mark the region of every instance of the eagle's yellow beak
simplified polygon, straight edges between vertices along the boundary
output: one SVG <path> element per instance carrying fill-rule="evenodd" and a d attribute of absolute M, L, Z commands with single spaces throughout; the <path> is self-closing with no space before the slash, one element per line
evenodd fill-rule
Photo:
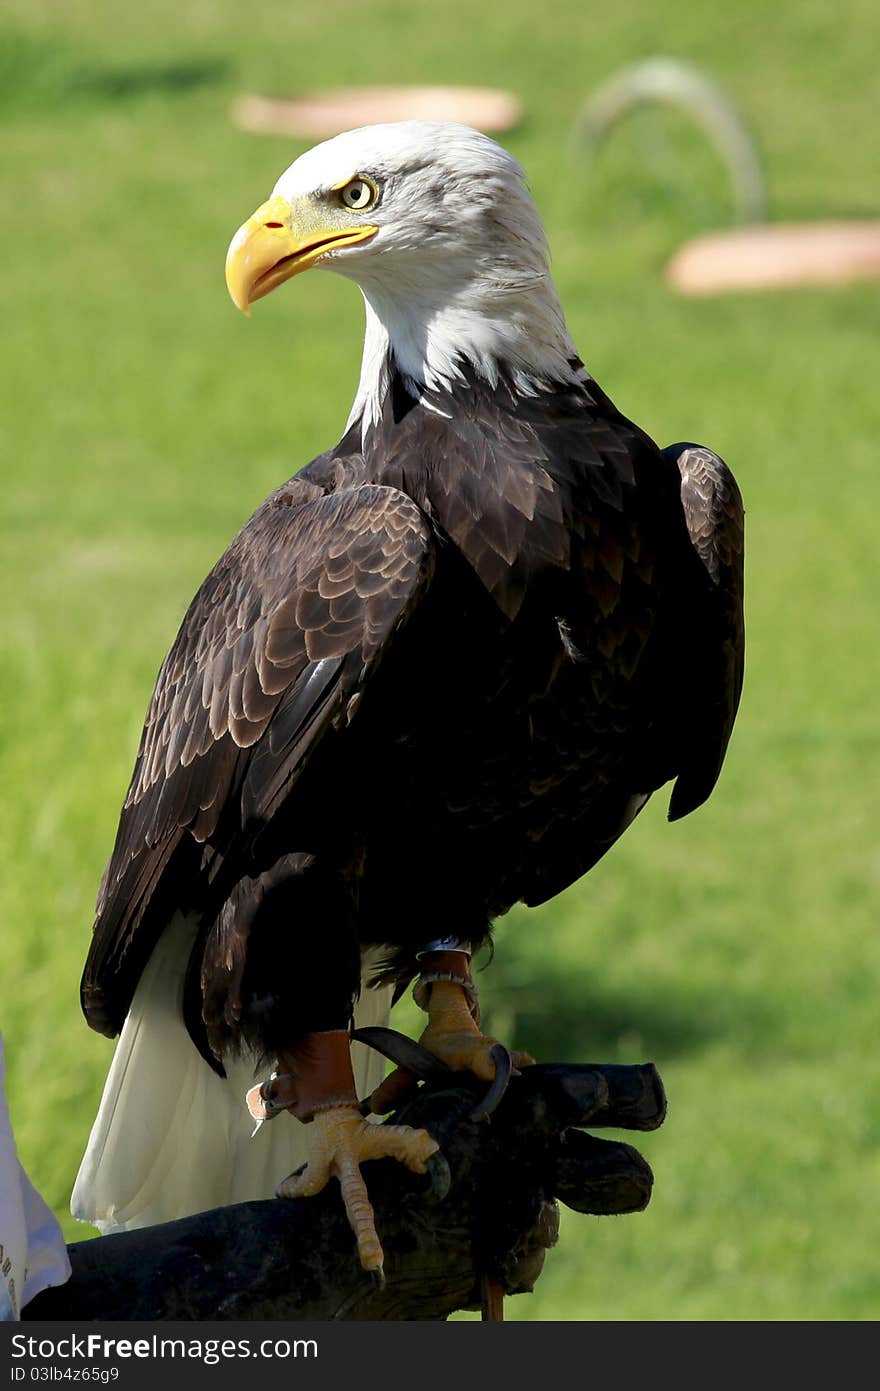
<path fill-rule="evenodd" d="M 375 225 L 343 226 L 336 227 L 312 225 L 319 220 L 309 216 L 312 207 L 303 208 L 304 216 L 300 224 L 287 200 L 276 194 L 263 204 L 237 231 L 230 244 L 226 259 L 226 283 L 233 302 L 244 313 L 249 315 L 249 305 L 267 294 L 289 278 L 311 267 L 328 251 L 366 241 L 379 230 Z"/>

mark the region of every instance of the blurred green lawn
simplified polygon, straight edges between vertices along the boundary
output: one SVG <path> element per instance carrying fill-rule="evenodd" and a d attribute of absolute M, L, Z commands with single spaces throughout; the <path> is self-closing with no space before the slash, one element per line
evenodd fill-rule
<path fill-rule="evenodd" d="M 493 1029 L 545 1058 L 657 1061 L 671 1097 L 667 1126 L 643 1141 L 658 1181 L 647 1213 L 615 1222 L 569 1215 L 535 1296 L 510 1301 L 509 1316 L 536 1319 L 855 1319 L 880 1312 L 878 983 L 877 704 L 878 317 L 880 286 L 684 302 L 662 287 L 661 264 L 686 236 L 730 221 L 723 172 L 684 122 L 636 120 L 620 131 L 592 174 L 566 156 L 565 136 L 581 99 L 623 62 L 660 53 L 703 63 L 738 99 L 764 150 L 776 219 L 876 214 L 877 8 L 866 0 L 700 5 L 533 3 L 269 3 L 244 9 L 230 0 L 153 0 L 149 6 L 8 0 L 0 24 L 4 328 L 0 349 L 3 545 L 0 1025 L 6 1037 L 11 1108 L 24 1164 L 76 1238 L 66 1203 L 112 1049 L 81 1021 L 76 993 L 97 883 L 111 843 L 155 672 L 195 587 L 242 521 L 269 490 L 340 435 L 357 376 L 362 315 L 357 291 L 330 275 L 303 277 L 244 321 L 229 305 L 221 276 L 227 240 L 299 149 L 232 129 L 228 103 L 240 89 L 276 93 L 342 82 L 437 81 L 504 85 L 522 94 L 528 118 L 507 143 L 526 165 L 549 229 L 556 277 L 575 339 L 597 380 L 662 443 L 686 437 L 712 444 L 735 468 L 748 504 L 749 659 L 743 708 L 720 787 L 705 810 L 669 828 L 660 797 L 590 877 L 538 912 L 515 911 L 498 927 L 496 960 L 481 979 Z"/>

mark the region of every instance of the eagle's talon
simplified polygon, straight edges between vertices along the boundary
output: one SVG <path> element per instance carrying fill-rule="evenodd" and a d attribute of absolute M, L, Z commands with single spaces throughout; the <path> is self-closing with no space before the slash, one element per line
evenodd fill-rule
<path fill-rule="evenodd" d="M 462 981 L 441 979 L 432 980 L 426 1007 L 429 1017 L 429 1023 L 419 1042 L 453 1071 L 469 1071 L 489 1086 L 485 1095 L 470 1114 L 473 1121 L 487 1117 L 497 1108 L 513 1075 L 518 1075 L 519 1068 L 532 1065 L 535 1059 L 523 1052 L 511 1053 L 500 1040 L 482 1035 L 472 1015 L 470 994 Z"/>
<path fill-rule="evenodd" d="M 449 1164 L 442 1151 L 438 1150 L 427 1159 L 427 1171 L 430 1181 L 429 1192 L 422 1199 L 430 1204 L 442 1202 L 448 1194 L 451 1186 L 451 1172 Z"/>
<path fill-rule="evenodd" d="M 395 1030 L 380 1026 L 366 1026 L 351 1033 L 351 1038 L 372 1048 L 396 1064 L 399 1069 L 406 1071 L 421 1080 L 440 1080 L 448 1069 L 441 1059 L 420 1044 Z"/>
<path fill-rule="evenodd" d="M 302 1178 L 308 1167 L 308 1161 L 291 1172 L 285 1179 L 281 1181 L 276 1189 L 275 1194 L 276 1198 L 288 1197 L 290 1195 L 281 1191 L 285 1185 L 291 1185 Z"/>
<path fill-rule="evenodd" d="M 506 1091 L 513 1069 L 510 1051 L 501 1042 L 494 1042 L 490 1050 L 490 1057 L 495 1066 L 495 1076 L 480 1102 L 471 1112 L 470 1119 L 476 1121 L 488 1118 L 498 1106 Z"/>
<path fill-rule="evenodd" d="M 393 1157 L 416 1173 L 427 1173 L 429 1160 L 440 1148 L 428 1131 L 402 1126 L 376 1125 L 365 1120 L 357 1103 L 318 1110 L 309 1126 L 309 1159 L 307 1165 L 282 1181 L 275 1192 L 278 1197 L 290 1199 L 311 1196 L 321 1191 L 332 1176 L 338 1179 L 348 1220 L 356 1239 L 360 1263 L 365 1270 L 382 1275 L 384 1257 L 375 1224 L 374 1213 L 360 1168 L 364 1160 Z"/>

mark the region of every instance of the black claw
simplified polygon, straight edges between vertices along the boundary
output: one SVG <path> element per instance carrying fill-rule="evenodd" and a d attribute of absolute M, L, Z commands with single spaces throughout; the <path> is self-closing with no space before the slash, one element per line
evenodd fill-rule
<path fill-rule="evenodd" d="M 512 1062 L 509 1050 L 502 1043 L 495 1043 L 489 1053 L 495 1065 L 495 1076 L 486 1093 L 476 1108 L 471 1112 L 470 1119 L 477 1121 L 489 1116 L 498 1106 L 507 1088 L 512 1072 Z"/>
<path fill-rule="evenodd" d="M 448 1194 L 451 1184 L 451 1172 L 448 1162 L 442 1152 L 438 1150 L 429 1157 L 426 1162 L 426 1169 L 430 1179 L 430 1189 L 426 1199 L 430 1203 L 441 1202 Z"/>
<path fill-rule="evenodd" d="M 373 1284 L 378 1293 L 385 1290 L 386 1284 L 383 1268 L 369 1270 L 369 1273 Z"/>
<path fill-rule="evenodd" d="M 285 1178 L 282 1182 L 301 1177 L 305 1172 L 308 1166 L 308 1160 L 295 1169 L 288 1175 Z"/>
<path fill-rule="evenodd" d="M 393 1029 L 377 1026 L 368 1026 L 352 1032 L 352 1039 L 365 1044 L 424 1081 L 440 1080 L 448 1076 L 451 1071 L 444 1063 L 419 1044 Z"/>

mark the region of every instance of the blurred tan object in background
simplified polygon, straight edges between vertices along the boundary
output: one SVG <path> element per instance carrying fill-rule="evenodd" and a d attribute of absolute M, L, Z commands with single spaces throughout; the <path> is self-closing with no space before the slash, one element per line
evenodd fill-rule
<path fill-rule="evenodd" d="M 848 222 L 825 222 L 806 224 L 785 224 L 747 228 L 700 236 L 686 243 L 669 261 L 666 268 L 666 281 L 682 294 L 696 295 L 813 285 L 840 285 L 855 281 L 880 278 L 880 221 Z"/>
<path fill-rule="evenodd" d="M 329 137 L 364 125 L 413 119 L 461 122 L 487 133 L 505 132 L 516 126 L 522 120 L 522 104 L 513 94 L 495 89 L 462 87 L 378 86 L 333 89 L 289 99 L 273 99 L 247 94 L 237 99 L 232 110 L 232 121 L 240 128 L 254 133 L 311 137 Z"/>

